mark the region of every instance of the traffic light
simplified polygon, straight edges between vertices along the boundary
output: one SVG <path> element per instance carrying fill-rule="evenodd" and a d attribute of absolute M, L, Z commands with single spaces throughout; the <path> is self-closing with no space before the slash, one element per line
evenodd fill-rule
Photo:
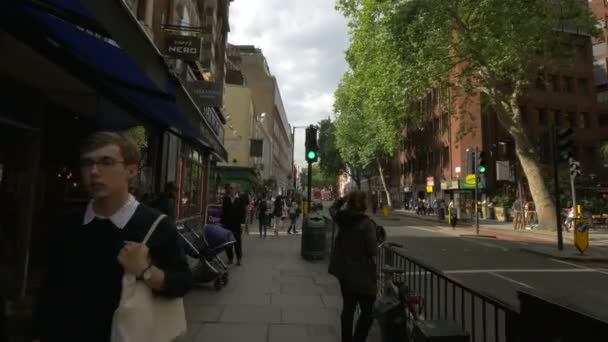
<path fill-rule="evenodd" d="M 485 174 L 487 171 L 487 167 L 486 163 L 485 154 L 483 151 L 480 151 L 478 157 L 478 170 L 479 174 Z"/>
<path fill-rule="evenodd" d="M 573 143 L 572 138 L 573 131 L 572 128 L 562 128 L 557 130 L 556 135 L 556 143 L 557 151 L 556 156 L 558 161 L 568 161 L 572 156 Z"/>
<path fill-rule="evenodd" d="M 308 163 L 313 163 L 318 161 L 318 155 L 317 132 L 317 128 L 311 124 L 306 130 L 305 150 L 305 158 Z"/>
<path fill-rule="evenodd" d="M 466 157 L 467 167 L 466 171 L 467 175 L 470 174 L 474 174 L 476 173 L 475 168 L 476 170 L 475 151 L 474 149 L 467 149 L 466 152 Z"/>

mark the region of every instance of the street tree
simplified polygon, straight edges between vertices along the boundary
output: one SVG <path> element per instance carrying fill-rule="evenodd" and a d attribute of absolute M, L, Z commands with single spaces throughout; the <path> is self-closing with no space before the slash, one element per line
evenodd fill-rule
<path fill-rule="evenodd" d="M 336 146 L 335 130 L 335 125 L 329 118 L 320 121 L 318 124 L 319 128 L 319 139 L 318 137 L 320 162 L 319 163 L 321 171 L 326 175 L 332 175 L 337 176 L 347 171 L 343 160 Z"/>
<path fill-rule="evenodd" d="M 312 188 L 332 188 L 336 185 L 337 181 L 337 176 L 328 176 L 323 173 L 320 168 L 319 164 L 313 164 L 312 169 Z M 301 181 L 300 183 L 303 189 L 306 189 L 308 185 L 308 168 L 302 170 L 301 177 Z"/>
<path fill-rule="evenodd" d="M 470 101 L 483 99 L 496 115 L 499 123 L 514 140 L 516 153 L 528 181 L 541 228 L 556 227 L 555 206 L 536 156 L 537 152 L 523 125 L 520 107 L 524 98 L 532 92 L 540 73 L 571 65 L 575 48 L 571 45 L 570 32 L 595 34 L 595 20 L 585 2 L 577 0 L 539 0 L 517 1 L 491 0 L 411 0 L 391 1 L 369 0 L 338 0 L 337 7 L 349 19 L 351 31 L 351 46 L 363 43 L 356 39 L 357 34 L 370 26 L 383 35 L 382 51 L 366 53 L 389 56 L 396 59 L 377 73 L 400 81 L 389 95 L 401 95 L 404 101 L 405 116 L 422 119 L 423 113 L 414 107 L 434 89 L 448 89 L 451 103 L 460 103 L 459 115 L 467 115 L 465 108 Z M 361 69 L 379 64 L 365 60 L 364 64 L 355 67 Z"/>
<path fill-rule="evenodd" d="M 334 107 L 336 115 L 337 146 L 344 160 L 360 169 L 363 175 L 371 167 L 375 168 L 386 195 L 386 203 L 392 205 L 385 177 L 385 165 L 397 150 L 401 139 L 402 122 L 408 120 L 407 101 L 402 91 L 405 87 L 407 79 L 395 49 L 391 49 L 390 27 L 386 25 L 376 25 L 373 19 L 386 5 L 382 2 L 370 2 L 354 1 L 352 7 L 341 7 L 347 15 L 361 16 L 361 20 L 350 20 L 350 45 L 346 53 L 346 59 L 350 68 L 344 75 L 335 93 L 336 101 Z"/>

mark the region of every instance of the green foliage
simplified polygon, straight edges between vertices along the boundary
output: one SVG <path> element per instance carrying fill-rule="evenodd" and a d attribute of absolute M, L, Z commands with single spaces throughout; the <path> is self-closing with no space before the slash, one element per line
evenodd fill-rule
<path fill-rule="evenodd" d="M 337 181 L 337 176 L 328 176 L 324 174 L 321 170 L 320 166 L 317 164 L 313 164 L 312 171 L 312 186 L 319 188 L 328 188 L 336 185 Z M 303 189 L 306 189 L 308 184 L 308 169 L 304 169 L 301 174 L 300 183 Z"/>
<path fill-rule="evenodd" d="M 319 121 L 319 151 L 320 161 L 319 163 L 321 171 L 326 175 L 336 177 L 346 170 L 346 167 L 336 145 L 336 128 L 334 123 L 329 119 Z"/>
<path fill-rule="evenodd" d="M 602 145 L 600 149 L 600 152 L 604 161 L 608 162 L 608 142 L 603 144 Z"/>
<path fill-rule="evenodd" d="M 137 126 L 132 128 L 127 131 L 128 135 L 130 136 L 140 149 L 144 149 L 148 146 L 148 142 L 145 128 L 142 126 Z"/>

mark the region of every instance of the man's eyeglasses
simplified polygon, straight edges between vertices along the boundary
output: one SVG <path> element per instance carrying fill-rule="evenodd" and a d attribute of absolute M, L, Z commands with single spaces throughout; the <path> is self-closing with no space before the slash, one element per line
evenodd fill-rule
<path fill-rule="evenodd" d="M 104 170 L 109 169 L 113 167 L 118 164 L 124 164 L 125 162 L 121 160 L 117 160 L 113 158 L 109 157 L 104 157 L 97 160 L 90 159 L 86 158 L 80 160 L 80 165 L 82 169 L 90 169 L 96 165 L 99 170 Z"/>

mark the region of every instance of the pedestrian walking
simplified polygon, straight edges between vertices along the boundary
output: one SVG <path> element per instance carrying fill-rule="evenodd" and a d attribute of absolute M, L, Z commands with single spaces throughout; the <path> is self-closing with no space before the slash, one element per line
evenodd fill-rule
<path fill-rule="evenodd" d="M 277 195 L 275 199 L 273 207 L 273 227 L 274 233 L 277 237 L 279 234 L 280 228 L 282 221 L 283 216 L 284 218 L 284 201 L 281 195 Z"/>
<path fill-rule="evenodd" d="M 373 321 L 372 312 L 377 290 L 375 257 L 377 253 L 376 225 L 365 213 L 367 209 L 367 201 L 365 192 L 355 191 L 348 196 L 346 209 L 339 209 L 344 205 L 344 200 L 340 199 L 330 208 L 330 213 L 339 228 L 329 266 L 329 273 L 333 275 L 339 280 L 343 301 L 343 308 L 341 316 L 341 330 L 342 342 L 364 342 L 367 338 Z M 353 333 L 354 314 L 358 305 L 361 311 Z"/>
<path fill-rule="evenodd" d="M 260 237 L 267 237 L 267 230 L 270 226 L 271 217 L 272 211 L 272 205 L 271 196 L 268 194 L 266 198 L 260 197 L 257 207 L 258 207 L 259 231 Z"/>
<path fill-rule="evenodd" d="M 124 320 L 114 316 L 116 311 L 121 308 L 125 300 L 131 300 L 127 292 L 123 292 L 123 278 L 133 280 L 132 284 L 138 284 L 138 290 L 144 290 L 173 301 L 167 301 L 181 306 L 181 316 L 159 318 L 170 320 L 185 329 L 185 316 L 182 302 L 178 300 L 192 288 L 192 275 L 180 244 L 175 224 L 158 211 L 138 202 L 129 192 L 129 183 L 139 172 L 140 153 L 138 147 L 124 134 L 108 132 L 98 132 L 86 139 L 81 150 L 80 161 L 83 183 L 91 198 L 86 208 L 72 210 L 51 223 L 49 227 L 50 241 L 47 271 L 35 313 L 34 340 L 45 341 L 78 341 L 109 342 L 118 322 L 121 329 L 143 331 L 154 333 L 159 332 L 154 323 L 144 317 L 131 317 L 131 325 L 124 325 Z M 159 327 L 176 333 L 172 326 Z M 139 296 L 131 304 L 141 304 Z M 156 297 L 149 296 L 149 300 L 154 301 Z M 147 243 L 141 243 L 148 236 Z M 141 308 L 136 305 L 132 309 Z"/>
<path fill-rule="evenodd" d="M 288 230 L 288 234 L 289 234 L 293 231 L 294 234 L 297 234 L 297 229 L 296 229 L 298 214 L 298 205 L 296 201 L 292 200 L 290 203 L 288 211 L 290 221 L 290 225 Z"/>
<path fill-rule="evenodd" d="M 230 184 L 228 188 L 227 193 L 223 200 L 221 222 L 224 227 L 232 232 L 235 238 L 236 242 L 233 246 L 228 246 L 226 249 L 226 253 L 228 257 L 228 264 L 232 264 L 234 260 L 234 253 L 236 253 L 237 263 L 239 267 L 242 263 L 242 231 L 245 226 L 246 210 L 245 200 L 240 197 L 235 184 Z"/>
<path fill-rule="evenodd" d="M 454 200 L 450 200 L 450 202 L 448 206 L 450 218 L 450 223 L 453 229 L 456 227 L 458 219 L 457 210 Z"/>

